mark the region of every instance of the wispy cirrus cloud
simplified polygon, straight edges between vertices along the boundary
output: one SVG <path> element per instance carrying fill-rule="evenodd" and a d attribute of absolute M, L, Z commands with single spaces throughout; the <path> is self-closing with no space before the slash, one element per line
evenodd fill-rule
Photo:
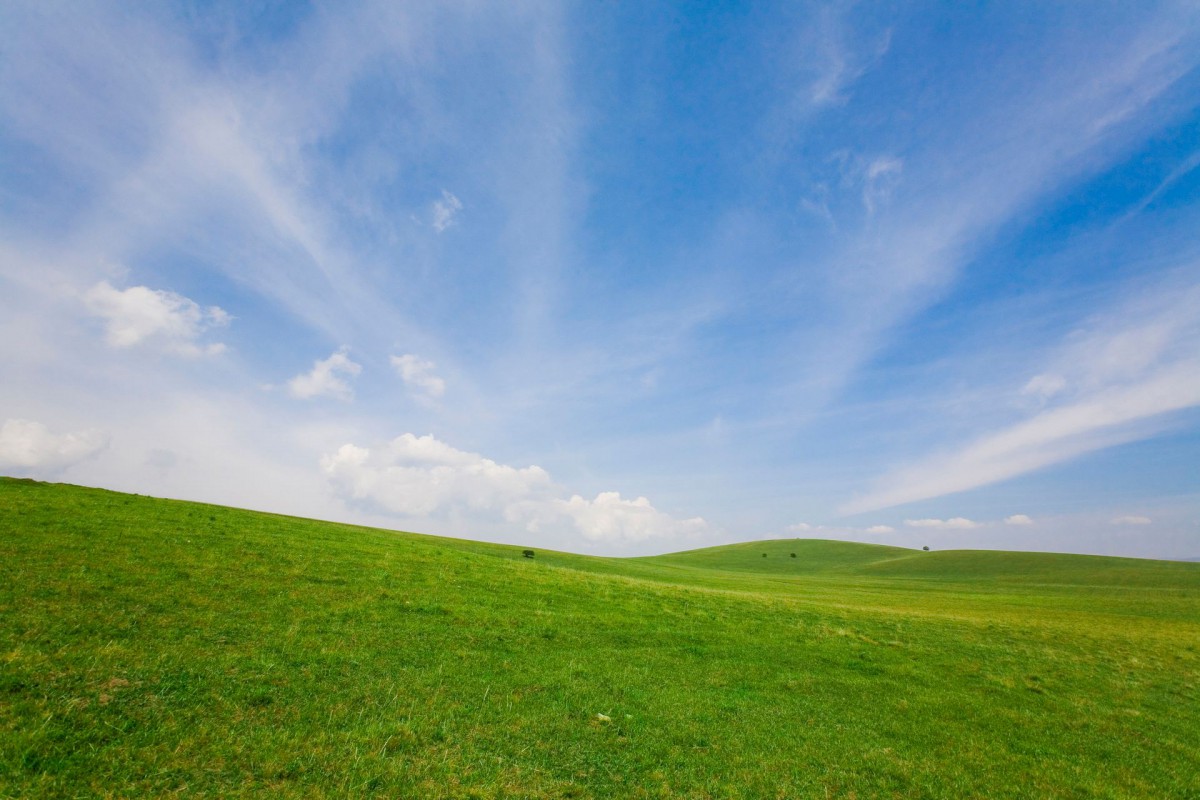
<path fill-rule="evenodd" d="M 441 234 L 456 223 L 456 219 L 463 206 L 458 197 L 443 189 L 441 198 L 433 203 L 432 208 L 433 227 L 437 233 Z"/>
<path fill-rule="evenodd" d="M 1110 522 L 1114 525 L 1123 525 L 1144 526 L 1151 525 L 1153 521 L 1150 517 L 1135 515 L 1124 515 L 1113 518 Z"/>
<path fill-rule="evenodd" d="M 863 180 L 862 201 L 868 215 L 874 215 L 876 208 L 886 202 L 890 197 L 896 184 L 899 180 L 903 169 L 903 160 L 893 157 L 882 156 L 870 162 L 865 171 Z"/>
<path fill-rule="evenodd" d="M 814 525 L 807 523 L 798 523 L 788 526 L 785 530 L 789 533 L 807 534 L 812 533 L 823 535 L 853 535 L 862 533 L 871 534 L 882 534 L 893 533 L 896 529 L 890 525 L 878 524 L 865 527 L 854 527 L 831 525 Z"/>
<path fill-rule="evenodd" d="M 814 107 L 844 104 L 848 99 L 848 93 L 855 82 L 885 56 L 890 46 L 891 30 L 883 30 L 864 43 L 851 42 L 847 22 L 840 10 L 832 6 L 821 8 L 816 17 L 816 23 L 810 30 L 805 45 L 812 50 L 813 67 L 816 74 L 809 84 L 806 99 Z"/>
<path fill-rule="evenodd" d="M 844 513 L 858 513 L 946 495 L 998 482 L 1113 445 L 1142 438 L 1163 427 L 1170 413 L 1200 405 L 1200 284 L 1170 284 L 1097 315 L 1064 341 L 1046 369 L 1027 381 L 1017 394 L 1029 394 L 1033 384 L 1044 404 L 1030 416 L 945 453 L 931 456 L 881 478 L 872 492 L 843 506 Z"/>
<path fill-rule="evenodd" d="M 979 527 L 980 523 L 960 516 L 948 519 L 931 518 L 913 519 L 906 519 L 904 523 L 906 527 L 917 528 L 960 530 L 967 530 Z"/>
<path fill-rule="evenodd" d="M 1075 64 L 1053 75 L 981 76 L 997 93 L 977 108 L 938 109 L 945 128 L 909 146 L 901 155 L 868 157 L 841 150 L 830 162 L 835 173 L 826 183 L 842 186 L 843 200 L 825 205 L 838 232 L 820 264 L 827 277 L 790 300 L 803 303 L 819 297 L 807 319 L 815 324 L 798 323 L 796 344 L 810 354 L 796 357 L 810 406 L 833 402 L 869 360 L 890 348 L 894 332 L 947 296 L 973 258 L 977 258 L 998 227 L 1072 183 L 1105 168 L 1144 133 L 1147 117 L 1162 125 L 1164 118 L 1138 114 L 1170 91 L 1196 64 L 1193 46 L 1198 38 L 1194 26 L 1170 23 L 1171 14 L 1147 20 L 1136 36 L 1110 44 L 1102 61 Z"/>

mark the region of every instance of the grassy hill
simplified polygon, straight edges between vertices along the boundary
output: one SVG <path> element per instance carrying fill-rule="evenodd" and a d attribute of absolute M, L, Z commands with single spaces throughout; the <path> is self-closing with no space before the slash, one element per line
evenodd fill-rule
<path fill-rule="evenodd" d="M 779 575 L 810 575 L 831 572 L 851 572 L 871 564 L 912 556 L 915 551 L 903 548 L 825 540 L 800 539 L 751 542 L 682 552 L 644 559 L 653 563 L 707 569 Z"/>
<path fill-rule="evenodd" d="M 1200 797 L 1200 564 L 1021 553 L 934 552 L 804 540 L 761 542 L 640 559 L 604 559 L 543 551 L 526 560 L 518 548 L 391 532 L 80 488 L 0 479 L 0 797 L 744 797 L 1157 797 Z"/>

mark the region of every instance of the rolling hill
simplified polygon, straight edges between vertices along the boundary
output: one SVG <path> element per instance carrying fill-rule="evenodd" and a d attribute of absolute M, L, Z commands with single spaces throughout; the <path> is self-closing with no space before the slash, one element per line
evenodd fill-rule
<path fill-rule="evenodd" d="M 757 542 L 647 558 L 607 559 L 544 551 L 524 559 L 521 548 L 379 530 L 75 487 L 0 478 L 0 797 L 743 797 L 1200 797 L 1200 565 L 1050 554 L 912 550 L 816 540 Z"/>

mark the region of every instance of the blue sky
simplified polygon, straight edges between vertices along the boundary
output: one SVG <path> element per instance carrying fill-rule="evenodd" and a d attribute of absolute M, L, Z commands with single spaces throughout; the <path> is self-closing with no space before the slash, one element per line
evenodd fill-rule
<path fill-rule="evenodd" d="M 918 546 L 1032 549 L 1178 558 L 1200 557 L 1200 20 L 1195 3 L 1040 4 L 246 3 L 116 4 L 12 2 L 0 17 L 0 472 L 413 530 L 606 554 L 649 553 L 766 537 L 815 536 Z"/>

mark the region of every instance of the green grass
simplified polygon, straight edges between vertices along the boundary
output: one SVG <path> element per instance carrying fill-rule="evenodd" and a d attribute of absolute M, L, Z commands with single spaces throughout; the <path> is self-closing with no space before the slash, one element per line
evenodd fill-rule
<path fill-rule="evenodd" d="M 602 559 L 539 550 L 532 561 L 512 547 L 405 534 L 59 485 L 0 479 L 0 797 L 667 797 L 1200 798 L 1200 565 L 1043 554 L 919 551 L 820 541 L 759 542 L 642 559 Z"/>

